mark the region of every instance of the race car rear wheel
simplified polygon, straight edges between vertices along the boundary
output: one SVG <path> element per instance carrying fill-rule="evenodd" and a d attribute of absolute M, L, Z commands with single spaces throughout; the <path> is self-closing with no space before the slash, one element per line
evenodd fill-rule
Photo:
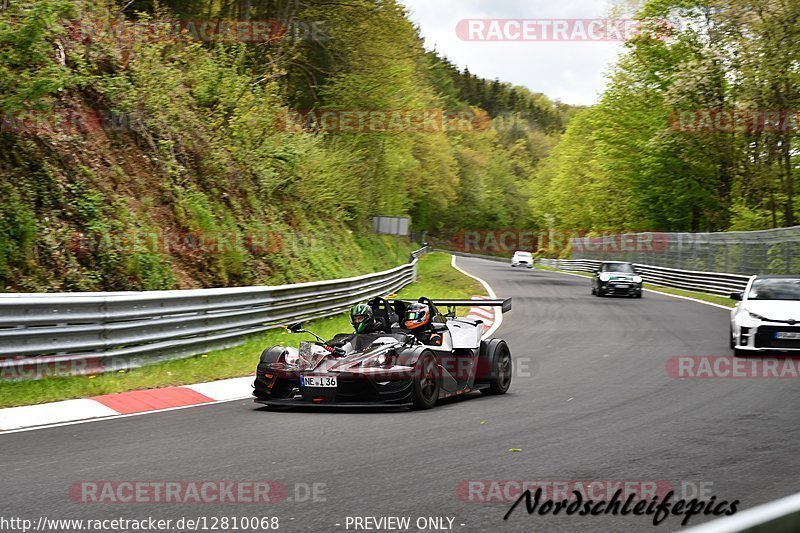
<path fill-rule="evenodd" d="M 439 395 L 440 385 L 439 373 L 435 357 L 430 352 L 426 352 L 419 359 L 418 366 L 419 371 L 415 372 L 412 397 L 413 405 L 413 409 L 420 410 L 430 409 L 435 405 Z"/>
<path fill-rule="evenodd" d="M 489 358 L 491 371 L 488 382 L 489 387 L 481 390 L 482 393 L 489 395 L 498 395 L 505 394 L 509 389 L 513 373 L 513 367 L 510 350 L 505 341 L 501 340 L 487 344 L 487 353 L 484 355 Z"/>

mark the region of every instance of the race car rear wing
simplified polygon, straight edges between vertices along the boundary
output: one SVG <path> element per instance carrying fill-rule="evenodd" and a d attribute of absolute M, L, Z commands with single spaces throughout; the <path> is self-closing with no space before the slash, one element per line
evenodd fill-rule
<path fill-rule="evenodd" d="M 435 306 L 440 307 L 502 307 L 502 313 L 506 313 L 512 309 L 512 298 L 508 298 L 506 299 L 485 299 L 457 300 L 436 299 L 432 300 Z M 405 304 L 416 303 L 416 300 L 402 300 Z"/>

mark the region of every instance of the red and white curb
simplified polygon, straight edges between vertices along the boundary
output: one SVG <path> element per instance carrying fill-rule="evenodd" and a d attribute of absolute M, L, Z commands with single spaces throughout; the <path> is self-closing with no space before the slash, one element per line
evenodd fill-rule
<path fill-rule="evenodd" d="M 250 397 L 251 385 L 254 378 L 250 376 L 207 383 L 149 390 L 133 391 L 37 405 L 0 409 L 0 433 L 75 423 L 102 418 L 129 416 L 145 413 L 179 409 L 191 406 L 237 400 Z"/>
<path fill-rule="evenodd" d="M 466 318 L 481 320 L 484 326 L 484 332 L 489 331 L 495 323 L 494 315 L 495 311 L 492 307 L 484 306 L 478 306 L 476 307 L 471 307 L 469 313 Z M 475 295 L 470 298 L 474 300 L 483 299 L 489 299 L 485 296 Z"/>
<path fill-rule="evenodd" d="M 503 315 L 502 311 L 495 308 L 488 308 L 489 315 L 493 318 L 488 330 L 486 327 L 483 339 L 489 338 L 502 325 L 503 319 Z M 497 295 L 489 284 L 482 279 L 469 273 L 462 269 L 457 264 L 457 256 L 452 255 L 451 266 L 463 274 L 479 282 L 483 286 L 487 293 L 489 299 L 497 299 Z M 480 314 L 485 315 L 487 307 L 478 307 L 472 309 L 479 309 Z M 481 296 L 476 296 L 472 298 L 484 299 L 487 297 Z M 473 311 L 469 313 L 472 315 Z"/>

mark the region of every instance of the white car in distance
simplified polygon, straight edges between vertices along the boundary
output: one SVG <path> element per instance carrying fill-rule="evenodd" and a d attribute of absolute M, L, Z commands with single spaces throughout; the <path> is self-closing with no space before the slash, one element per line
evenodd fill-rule
<path fill-rule="evenodd" d="M 533 257 L 531 252 L 523 251 L 516 251 L 513 256 L 511 266 L 514 267 L 521 266 L 531 268 L 533 267 L 534 261 Z"/>
<path fill-rule="evenodd" d="M 760 275 L 751 278 L 744 292 L 731 294 L 731 298 L 739 302 L 731 313 L 730 328 L 730 348 L 734 350 L 734 355 L 744 355 L 767 351 L 800 351 L 800 276 L 784 275 Z"/>

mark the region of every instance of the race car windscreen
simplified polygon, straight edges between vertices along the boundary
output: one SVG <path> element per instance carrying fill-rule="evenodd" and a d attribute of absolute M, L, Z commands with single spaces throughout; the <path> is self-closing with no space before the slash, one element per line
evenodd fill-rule
<path fill-rule="evenodd" d="M 631 264 L 617 263 L 603 264 L 602 267 L 601 272 L 620 273 L 635 273 L 634 269 Z"/>
<path fill-rule="evenodd" d="M 800 301 L 800 278 L 796 279 L 759 279 L 755 280 L 750 290 L 748 297 L 749 300 L 771 300 Z"/>
<path fill-rule="evenodd" d="M 408 341 L 409 337 L 408 335 L 401 333 L 394 333 L 390 334 L 382 333 L 372 333 L 368 334 L 358 334 L 353 336 L 353 348 L 357 351 L 365 351 L 378 346 L 393 343 L 404 343 Z"/>

